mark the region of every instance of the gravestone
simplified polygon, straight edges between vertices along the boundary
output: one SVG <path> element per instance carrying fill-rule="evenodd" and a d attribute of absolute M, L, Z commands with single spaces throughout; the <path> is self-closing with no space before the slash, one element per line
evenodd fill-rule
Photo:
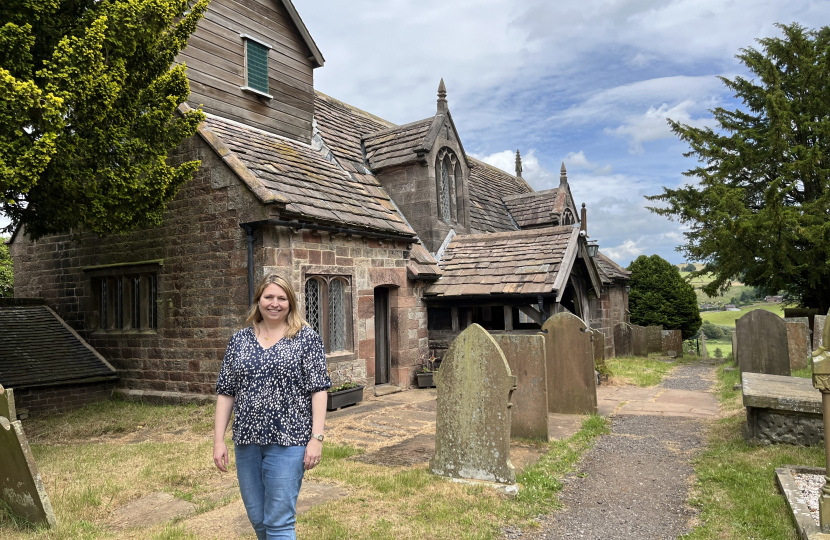
<path fill-rule="evenodd" d="M 705 334 L 701 334 L 700 341 L 700 354 L 701 358 L 707 358 L 709 357 L 706 342 L 706 338 Z"/>
<path fill-rule="evenodd" d="M 738 359 L 741 372 L 749 372 L 788 376 L 791 374 L 790 367 L 786 324 L 782 318 L 768 311 L 761 309 L 756 309 L 748 312 L 736 321 L 737 346 L 739 353 Z"/>
<path fill-rule="evenodd" d="M 632 347 L 631 326 L 629 323 L 621 322 L 614 326 L 614 352 L 616 357 L 630 356 L 633 354 Z"/>
<path fill-rule="evenodd" d="M 545 340 L 544 335 L 497 334 L 492 336 L 505 356 L 511 372 L 516 378 L 516 389 L 513 393 L 511 399 L 512 406 L 510 410 L 511 422 L 511 438 L 539 439 L 547 442 L 549 438 L 548 425 L 547 370 L 545 355 Z"/>
<path fill-rule="evenodd" d="M 607 373 L 607 368 L 605 362 L 605 336 L 601 330 L 591 330 L 593 350 L 593 353 L 595 369 L 601 373 Z"/>
<path fill-rule="evenodd" d="M 810 350 L 809 327 L 807 317 L 799 317 L 797 318 L 785 318 L 787 334 L 787 342 L 790 366 L 791 369 L 801 369 L 808 366 L 810 359 Z"/>
<path fill-rule="evenodd" d="M 545 332 L 549 413 L 576 414 L 597 413 L 596 379 L 590 331 L 581 319 L 569 312 L 561 312 L 546 320 L 541 330 Z"/>
<path fill-rule="evenodd" d="M 662 330 L 662 354 L 669 355 L 670 351 L 674 351 L 677 357 L 683 357 L 683 349 L 682 330 Z"/>
<path fill-rule="evenodd" d="M 662 353 L 662 335 L 663 327 L 662 325 L 656 326 L 646 326 L 648 353 Z"/>
<path fill-rule="evenodd" d="M 648 346 L 646 328 L 638 325 L 631 325 L 631 336 L 632 352 L 634 356 L 647 357 L 648 355 Z"/>
<path fill-rule="evenodd" d="M 814 315 L 814 327 L 813 334 L 812 349 L 815 350 L 823 346 L 823 330 L 827 316 L 825 315 Z"/>
<path fill-rule="evenodd" d="M 10 422 L 16 420 L 16 411 L 14 401 L 13 389 L 10 388 L 6 389 L 0 384 L 0 416 L 7 418 Z"/>
<path fill-rule="evenodd" d="M 732 331 L 731 336 L 732 347 L 732 351 L 733 359 L 736 364 L 738 363 L 737 342 L 737 333 L 736 331 Z"/>
<path fill-rule="evenodd" d="M 24 518 L 35 525 L 54 527 L 56 523 L 55 516 L 20 421 L 10 421 L 4 416 L 0 416 L 0 498 L 13 513 Z"/>
<path fill-rule="evenodd" d="M 515 484 L 515 470 L 510 460 L 511 395 L 516 387 L 516 378 L 512 375 L 504 355 L 494 339 L 479 324 L 472 324 L 451 343 L 443 358 L 441 369 L 436 372 L 437 402 L 435 455 L 430 461 L 430 472 L 442 476 L 490 481 Z"/>

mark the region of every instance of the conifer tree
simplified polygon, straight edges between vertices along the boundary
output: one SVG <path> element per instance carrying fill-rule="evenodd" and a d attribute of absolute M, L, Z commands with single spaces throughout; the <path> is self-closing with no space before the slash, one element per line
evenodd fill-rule
<path fill-rule="evenodd" d="M 179 115 L 175 110 L 190 94 L 184 66 L 172 64 L 207 8 L 207 0 L 200 0 L 191 6 L 189 0 L 3 0 L 0 4 L 0 211 L 11 219 L 13 228 L 24 223 L 26 233 L 33 238 L 77 228 L 101 234 L 120 232 L 160 222 L 165 205 L 196 170 L 200 162 L 166 164 L 168 152 L 195 132 L 204 115 L 198 110 Z"/>
<path fill-rule="evenodd" d="M 647 256 L 641 255 L 627 267 L 631 274 L 629 301 L 629 308 L 632 323 L 643 326 L 660 325 L 667 330 L 681 330 L 683 339 L 689 339 L 696 334 L 702 323 L 698 308 L 696 295 L 693 286 L 682 278 L 678 268 L 657 255 Z"/>
<path fill-rule="evenodd" d="M 795 24 L 779 25 L 784 37 L 759 39 L 760 49 L 745 48 L 737 55 L 752 77 L 720 78 L 744 105 L 737 110 L 713 109 L 717 129 L 693 127 L 669 120 L 672 130 L 692 148 L 685 156 L 697 156 L 700 165 L 684 173 L 698 182 L 647 198 L 664 204 L 650 210 L 688 225 L 685 244 L 679 248 L 689 259 L 706 263 L 694 275 L 711 274 L 714 278 L 703 290 L 711 296 L 726 290 L 735 278 L 772 296 L 783 291 L 789 301 L 826 312 L 830 306 L 830 28 L 824 27 L 814 32 Z"/>

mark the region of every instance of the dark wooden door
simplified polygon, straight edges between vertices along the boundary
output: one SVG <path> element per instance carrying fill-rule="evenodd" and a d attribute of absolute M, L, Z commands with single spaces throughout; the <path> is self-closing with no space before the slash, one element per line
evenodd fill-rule
<path fill-rule="evenodd" d="M 391 360 L 390 323 L 390 312 L 389 289 L 380 287 L 374 289 L 375 325 L 375 384 L 386 384 L 390 382 Z"/>

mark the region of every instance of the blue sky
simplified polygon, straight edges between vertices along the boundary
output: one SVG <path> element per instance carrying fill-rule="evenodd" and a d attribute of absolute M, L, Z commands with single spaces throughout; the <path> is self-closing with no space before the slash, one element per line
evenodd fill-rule
<path fill-rule="evenodd" d="M 737 105 L 717 77 L 747 74 L 735 57 L 741 47 L 755 46 L 755 38 L 781 35 L 773 24 L 797 22 L 812 29 L 829 23 L 830 2 L 735 0 L 616 1 L 406 0 L 369 1 L 295 0 L 296 6 L 327 60 L 325 66 L 314 71 L 316 89 L 399 124 L 434 115 L 437 84 L 443 76 L 448 90 L 449 105 L 468 153 L 511 172 L 516 148 L 524 155 L 524 175 L 537 190 L 558 186 L 560 162 L 565 162 L 576 203 L 587 203 L 589 234 L 600 242 L 601 250 L 625 266 L 639 254 L 658 254 L 676 264 L 684 259 L 674 248 L 683 241 L 681 225 L 647 212 L 643 195 L 660 193 L 662 186 L 675 187 L 691 181 L 681 174 L 695 163 L 681 154 L 687 149 L 667 128 L 666 117 L 697 126 L 712 125 L 709 108 Z"/>
<path fill-rule="evenodd" d="M 525 177 L 538 191 L 558 185 L 560 162 L 565 161 L 575 201 L 588 204 L 590 236 L 600 242 L 601 250 L 625 266 L 638 255 L 656 253 L 676 264 L 684 259 L 674 248 L 683 241 L 681 225 L 647 212 L 643 195 L 661 193 L 661 186 L 675 187 L 690 181 L 680 174 L 695 163 L 681 155 L 687 149 L 667 128 L 665 117 L 698 126 L 711 125 L 711 107 L 737 105 L 717 77 L 746 73 L 734 57 L 742 47 L 755 46 L 755 38 L 781 35 L 773 24 L 797 22 L 812 29 L 829 23 L 830 2 L 805 0 L 636 0 L 526 1 L 512 0 L 293 0 L 326 59 L 325 66 L 315 71 L 315 86 L 323 92 L 399 124 L 433 116 L 439 78 L 445 78 L 451 110 L 467 152 L 512 173 L 515 149 L 522 150 Z M 0 215 L 0 227 L 8 222 Z"/>

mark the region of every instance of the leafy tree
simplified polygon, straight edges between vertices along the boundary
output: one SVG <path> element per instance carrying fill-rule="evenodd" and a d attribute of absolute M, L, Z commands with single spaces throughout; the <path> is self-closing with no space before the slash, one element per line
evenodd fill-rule
<path fill-rule="evenodd" d="M 722 358 L 723 357 L 723 353 L 721 349 L 719 348 L 715 348 L 714 353 L 714 357 L 718 358 Z"/>
<path fill-rule="evenodd" d="M 664 204 L 650 210 L 688 225 L 685 244 L 677 248 L 689 258 L 706 263 L 696 274 L 711 273 L 715 279 L 702 289 L 711 296 L 727 290 L 733 278 L 760 289 L 763 294 L 776 295 L 783 291 L 787 299 L 801 306 L 818 308 L 825 312 L 830 308 L 830 26 L 810 32 L 797 24 L 779 25 L 784 37 L 759 39 L 760 49 L 745 48 L 737 56 L 754 78 L 720 78 L 744 105 L 736 111 L 718 107 L 712 111 L 719 128 L 696 128 L 669 120 L 672 130 L 692 148 L 685 156 L 696 156 L 701 164 L 683 174 L 698 181 L 677 189 L 668 189 L 647 199 Z"/>
<path fill-rule="evenodd" d="M 206 9 L 208 0 L 200 0 L 190 8 L 188 0 L 3 0 L 0 4 L 0 211 L 10 218 L 13 226 L 25 224 L 27 234 L 33 238 L 78 227 L 101 234 L 124 231 L 159 222 L 166 204 L 198 168 L 198 160 L 174 166 L 166 164 L 167 152 L 195 133 L 204 116 L 198 109 L 177 117 L 176 109 L 190 94 L 184 65 L 171 66 Z"/>
<path fill-rule="evenodd" d="M 696 270 L 696 268 L 694 264 L 690 263 L 684 267 L 683 271 L 688 272 L 695 272 Z"/>
<path fill-rule="evenodd" d="M 693 287 L 681 277 L 678 268 L 657 255 L 647 256 L 641 255 L 628 266 L 631 273 L 629 304 L 632 323 L 640 325 L 662 325 L 666 329 L 681 329 L 683 339 L 688 339 L 695 335 L 701 325 L 701 319 L 698 308 L 696 295 Z"/>
<path fill-rule="evenodd" d="M 726 336 L 722 328 L 714 324 L 710 321 L 704 321 L 700 328 L 701 333 L 706 336 L 707 339 L 717 340 L 722 339 Z"/>
<path fill-rule="evenodd" d="M 0 298 L 7 297 L 13 297 L 14 288 L 13 287 L 14 282 L 13 271 L 13 263 L 8 246 L 4 243 L 9 239 L 0 235 Z"/>

